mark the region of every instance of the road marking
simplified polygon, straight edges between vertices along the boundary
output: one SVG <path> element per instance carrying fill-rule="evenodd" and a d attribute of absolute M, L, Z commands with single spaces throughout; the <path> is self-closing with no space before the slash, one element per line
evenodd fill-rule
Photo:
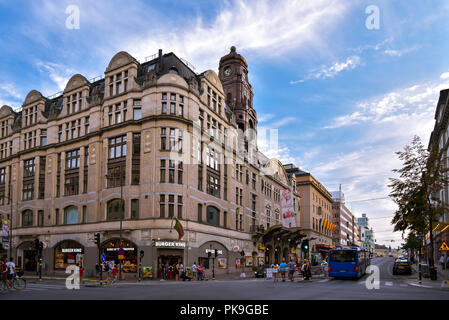
<path fill-rule="evenodd" d="M 326 279 L 322 280 L 318 281 L 318 282 L 322 283 L 330 281 L 330 279 Z"/>
<path fill-rule="evenodd" d="M 391 282 L 385 282 L 385 285 L 388 286 L 393 286 L 393 283 Z"/>
<path fill-rule="evenodd" d="M 410 285 L 420 287 L 429 288 L 433 288 L 432 286 L 428 286 L 420 284 L 412 283 L 407 283 Z"/>

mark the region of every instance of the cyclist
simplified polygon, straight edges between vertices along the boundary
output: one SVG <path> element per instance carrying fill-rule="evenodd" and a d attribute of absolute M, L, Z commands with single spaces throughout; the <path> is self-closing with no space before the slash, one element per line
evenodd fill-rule
<path fill-rule="evenodd" d="M 15 273 L 15 265 L 13 257 L 10 257 L 10 261 L 6 263 L 7 269 L 7 287 L 11 288 L 12 287 L 12 283 Z"/>

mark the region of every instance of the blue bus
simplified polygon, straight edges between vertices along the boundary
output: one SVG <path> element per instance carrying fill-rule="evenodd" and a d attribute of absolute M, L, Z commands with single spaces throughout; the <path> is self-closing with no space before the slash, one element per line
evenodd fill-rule
<path fill-rule="evenodd" d="M 343 247 L 339 246 L 329 250 L 328 261 L 328 273 L 329 277 L 338 277 L 355 278 L 359 278 L 365 274 L 367 268 L 370 264 L 370 253 L 357 247 Z"/>

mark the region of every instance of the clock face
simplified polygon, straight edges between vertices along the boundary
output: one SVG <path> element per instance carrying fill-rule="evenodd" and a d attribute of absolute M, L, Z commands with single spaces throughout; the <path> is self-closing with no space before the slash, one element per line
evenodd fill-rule
<path fill-rule="evenodd" d="M 224 70 L 224 75 L 227 76 L 231 75 L 232 72 L 231 67 L 230 69 L 229 67 Z"/>

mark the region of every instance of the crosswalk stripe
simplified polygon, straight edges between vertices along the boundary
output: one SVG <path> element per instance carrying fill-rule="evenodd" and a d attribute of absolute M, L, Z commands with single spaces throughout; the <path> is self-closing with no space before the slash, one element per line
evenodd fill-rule
<path fill-rule="evenodd" d="M 391 282 L 385 282 L 385 285 L 388 286 L 393 286 L 393 283 Z"/>

